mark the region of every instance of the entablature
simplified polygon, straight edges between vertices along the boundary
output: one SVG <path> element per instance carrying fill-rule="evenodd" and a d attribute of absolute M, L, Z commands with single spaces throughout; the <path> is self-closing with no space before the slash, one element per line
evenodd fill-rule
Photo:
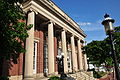
<path fill-rule="evenodd" d="M 52 21 L 66 29 L 69 29 L 69 31 L 74 33 L 79 36 L 83 38 L 87 36 L 86 35 L 83 31 L 84 30 L 80 29 L 78 25 L 77 26 L 77 22 L 76 24 L 71 24 L 76 22 L 73 21 L 73 22 L 68 21 L 63 15 L 63 12 L 61 11 L 59 11 L 60 9 L 52 2 L 55 6 L 56 8 L 55 10 L 54 6 L 53 8 L 50 3 L 51 3 L 51 1 L 49 4 L 48 0 L 28 0 L 27 2 L 23 3 L 23 10 L 25 11 L 29 11 L 31 9 L 39 14 L 40 13 L 41 14 L 50 20 L 52 20 Z M 71 18 L 66 15 L 69 19 L 69 20 L 73 20 Z M 57 8 L 58 10 L 57 12 Z"/>

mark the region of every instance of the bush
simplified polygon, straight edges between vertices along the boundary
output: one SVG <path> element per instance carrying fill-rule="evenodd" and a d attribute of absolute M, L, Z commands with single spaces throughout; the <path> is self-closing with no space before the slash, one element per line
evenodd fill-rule
<path fill-rule="evenodd" d="M 48 79 L 51 80 L 62 80 L 57 76 L 52 76 Z"/>
<path fill-rule="evenodd" d="M 8 76 L 0 76 L 0 80 L 9 80 Z"/>
<path fill-rule="evenodd" d="M 98 73 L 100 72 L 93 71 L 93 76 L 96 78 L 98 78 L 103 77 Z"/>
<path fill-rule="evenodd" d="M 93 75 L 95 78 L 99 78 L 103 77 L 106 73 L 107 72 L 99 71 L 93 71 Z"/>

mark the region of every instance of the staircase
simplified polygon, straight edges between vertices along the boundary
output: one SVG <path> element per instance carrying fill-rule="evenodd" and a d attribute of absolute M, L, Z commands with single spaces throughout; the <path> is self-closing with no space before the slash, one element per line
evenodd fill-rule
<path fill-rule="evenodd" d="M 72 77 L 76 80 L 98 80 L 96 79 L 90 74 L 88 73 L 90 72 L 77 72 L 74 74 L 70 74 L 68 75 Z"/>

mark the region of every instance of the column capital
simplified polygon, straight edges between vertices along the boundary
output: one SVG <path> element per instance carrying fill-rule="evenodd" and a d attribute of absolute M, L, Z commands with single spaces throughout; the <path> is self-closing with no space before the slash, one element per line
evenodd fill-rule
<path fill-rule="evenodd" d="M 56 23 L 54 21 L 50 20 L 49 19 L 48 24 L 52 24 L 55 25 Z"/>
<path fill-rule="evenodd" d="M 85 41 L 81 39 L 80 40 L 80 41 L 82 44 L 86 42 Z"/>
<path fill-rule="evenodd" d="M 76 40 L 78 41 L 82 40 L 78 37 L 76 37 Z"/>
<path fill-rule="evenodd" d="M 75 35 L 71 33 L 70 36 L 71 37 L 75 37 Z"/>
<path fill-rule="evenodd" d="M 27 13 L 34 12 L 35 14 L 39 14 L 37 13 L 39 12 L 31 8 L 27 11 Z"/>
<path fill-rule="evenodd" d="M 61 31 L 63 31 L 67 32 L 67 30 L 63 28 L 62 29 Z"/>
<path fill-rule="evenodd" d="M 42 25 L 47 25 L 51 24 L 55 25 L 56 23 L 50 20 L 48 21 L 46 21 L 41 24 Z"/>

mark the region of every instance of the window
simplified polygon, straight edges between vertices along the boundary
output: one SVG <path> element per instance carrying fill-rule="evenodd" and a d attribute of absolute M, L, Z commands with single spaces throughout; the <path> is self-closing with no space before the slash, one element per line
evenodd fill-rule
<path fill-rule="evenodd" d="M 34 48 L 33 61 L 33 73 L 36 74 L 37 62 L 37 46 L 38 46 L 37 42 L 34 42 Z"/>

